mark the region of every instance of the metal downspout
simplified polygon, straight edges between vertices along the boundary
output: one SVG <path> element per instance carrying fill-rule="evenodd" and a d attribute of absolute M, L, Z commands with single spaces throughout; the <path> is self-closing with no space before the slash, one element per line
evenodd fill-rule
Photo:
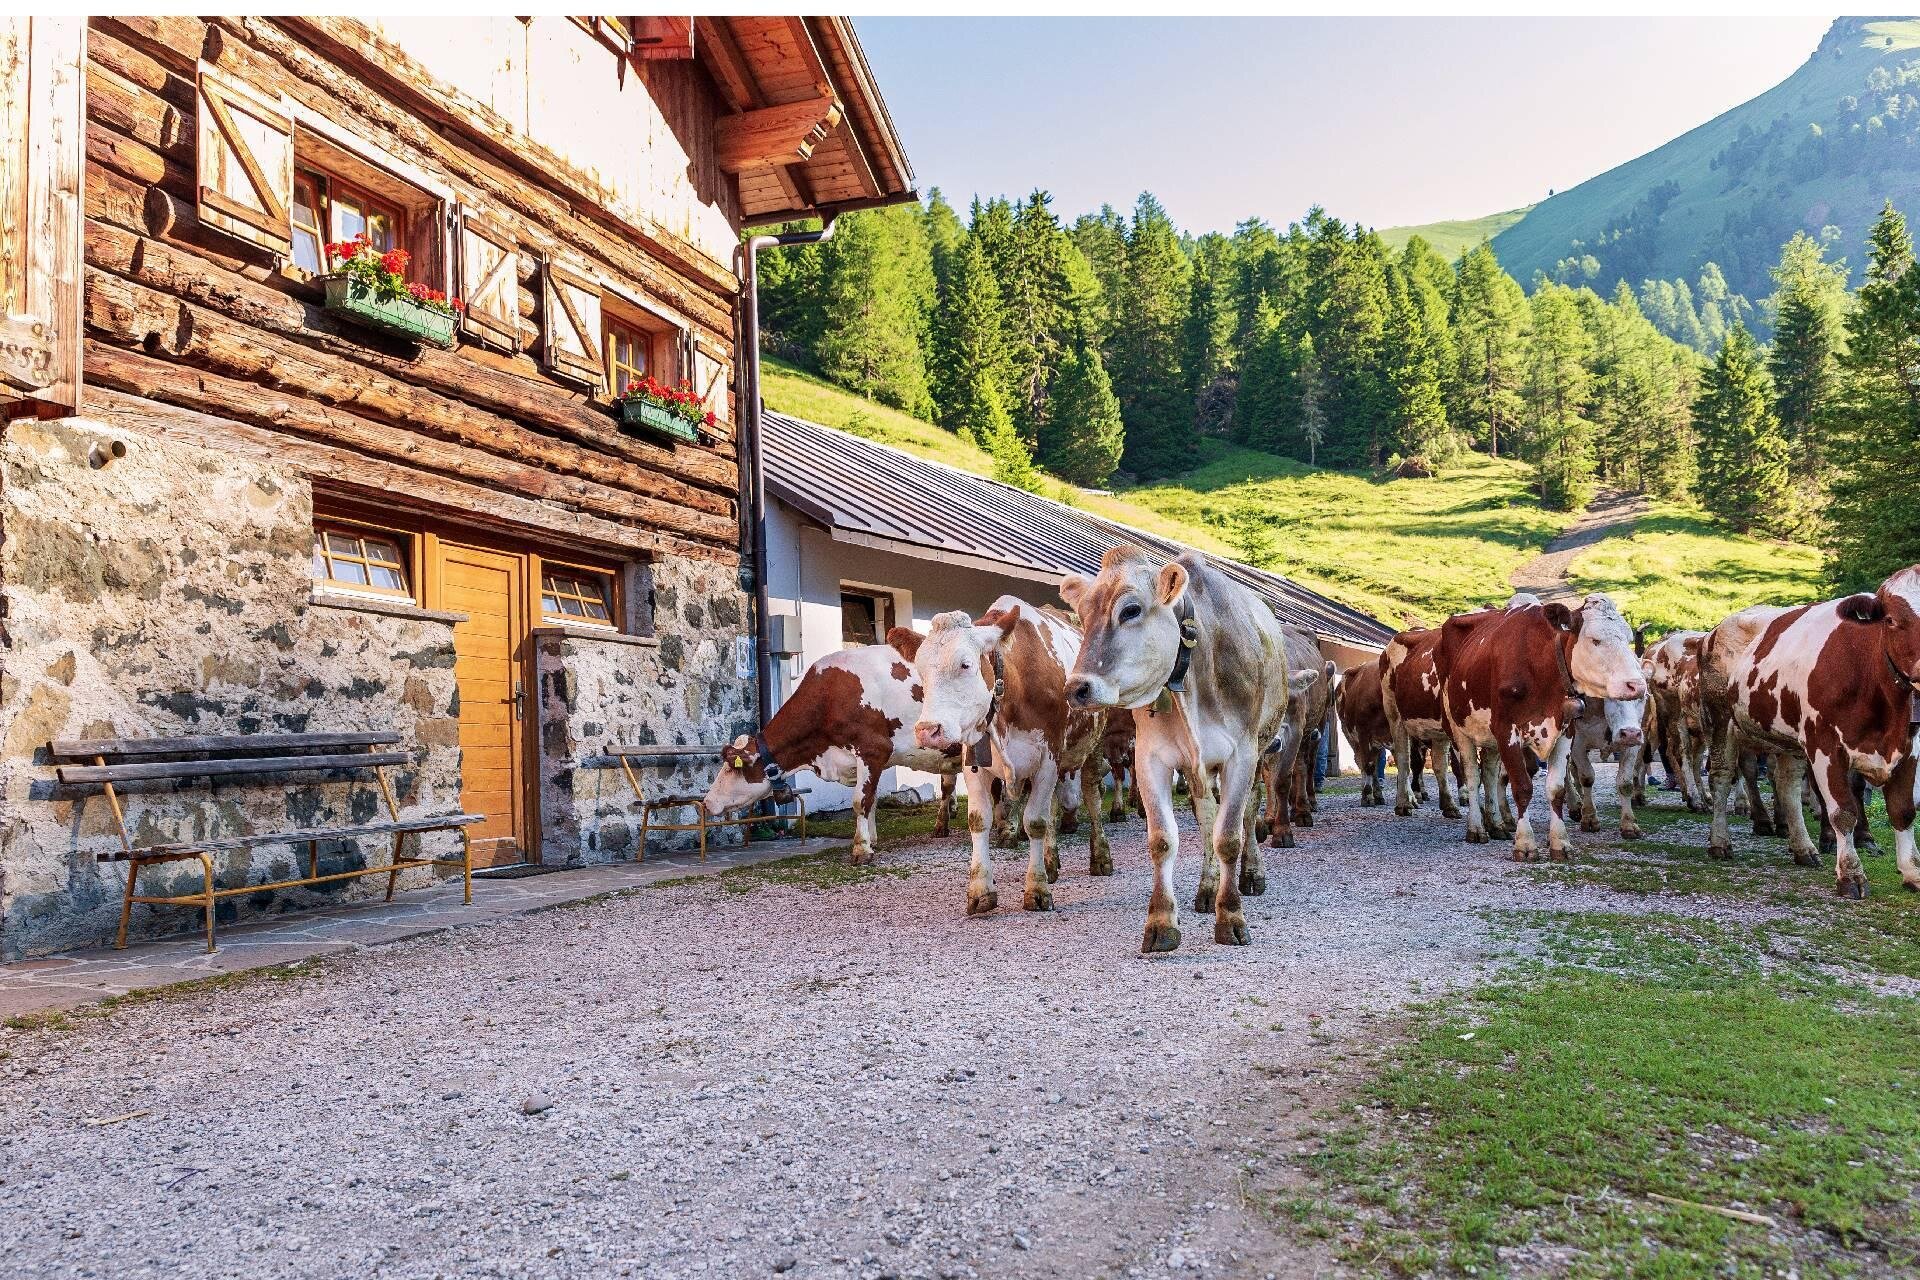
<path fill-rule="evenodd" d="M 738 247 L 740 291 L 739 392 L 741 426 L 736 459 L 740 479 L 739 508 L 741 515 L 741 588 L 753 593 L 753 634 L 759 725 L 763 730 L 771 717 L 774 685 L 770 645 L 768 564 L 762 422 L 757 256 L 763 248 L 823 243 L 834 235 L 835 216 L 828 216 L 819 231 L 751 236 Z"/>

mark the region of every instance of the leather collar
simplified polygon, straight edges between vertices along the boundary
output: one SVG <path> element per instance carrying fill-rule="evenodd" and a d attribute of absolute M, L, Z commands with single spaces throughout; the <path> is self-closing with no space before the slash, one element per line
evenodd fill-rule
<path fill-rule="evenodd" d="M 1190 666 L 1193 652 L 1197 645 L 1199 633 L 1190 598 L 1184 594 L 1175 610 L 1180 632 L 1180 646 L 1171 672 L 1164 686 L 1167 691 L 1184 693 L 1186 676 Z"/>
<path fill-rule="evenodd" d="M 970 768 L 987 768 L 993 765 L 992 733 L 993 723 L 1005 690 L 1004 661 L 1001 650 L 997 647 L 990 651 L 990 659 L 994 677 L 989 706 L 980 738 L 963 749 L 963 766 Z"/>
<path fill-rule="evenodd" d="M 766 742 L 763 730 L 754 732 L 752 745 L 756 754 L 755 759 L 762 767 L 764 778 L 771 787 L 778 788 L 784 776 L 784 771 L 775 759 L 772 751 Z M 729 749 L 729 755 L 737 762 L 736 767 L 745 768 L 747 762 L 743 754 Z"/>
<path fill-rule="evenodd" d="M 1892 655 L 1883 650 L 1883 658 L 1897 685 L 1910 695 L 1916 695 L 1916 687 L 1914 678 L 1901 670 L 1894 661 Z"/>
<path fill-rule="evenodd" d="M 1572 677 L 1565 646 L 1561 644 L 1556 636 L 1553 646 L 1560 675 L 1562 679 L 1564 696 L 1573 704 L 1572 716 L 1576 719 L 1583 714 L 1586 706 L 1586 697 L 1580 693 Z"/>

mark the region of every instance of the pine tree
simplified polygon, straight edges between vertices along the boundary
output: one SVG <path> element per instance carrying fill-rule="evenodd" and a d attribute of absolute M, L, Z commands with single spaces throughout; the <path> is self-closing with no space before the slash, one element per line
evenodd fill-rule
<path fill-rule="evenodd" d="M 1382 353 L 1389 306 L 1385 274 L 1385 250 L 1378 237 L 1370 233 L 1350 235 L 1346 227 L 1317 208 L 1308 214 L 1305 295 L 1309 331 L 1319 360 L 1321 389 L 1328 430 L 1322 449 L 1326 466 L 1378 466 L 1390 433 L 1389 392 L 1382 378 Z"/>
<path fill-rule="evenodd" d="M 1047 409 L 1048 389 L 1069 339 L 1073 285 L 1069 278 L 1067 255 L 1072 248 L 1050 207 L 1050 194 L 1036 189 L 1015 214 L 1012 229 L 1013 268 L 998 279 L 1004 303 L 1011 395 L 1009 410 L 1023 439 L 1036 444 Z"/>
<path fill-rule="evenodd" d="M 1068 350 L 1054 377 L 1047 421 L 1042 430 L 1038 457 L 1047 470 L 1072 483 L 1088 487 L 1106 484 L 1118 466 L 1125 440 L 1120 406 L 1097 349 L 1083 339 Z"/>
<path fill-rule="evenodd" d="M 1440 355 L 1416 294 L 1420 284 L 1397 266 L 1388 272 L 1388 315 L 1382 348 L 1389 404 L 1388 411 L 1392 447 L 1403 459 L 1402 465 L 1408 474 L 1432 474 L 1451 458 L 1453 445 L 1442 396 Z"/>
<path fill-rule="evenodd" d="M 818 337 L 813 345 L 818 366 L 823 375 L 858 393 L 916 414 L 932 410 L 924 352 L 934 289 L 931 260 L 918 212 L 898 206 L 846 215 L 837 225 L 835 235 L 822 246 Z"/>
<path fill-rule="evenodd" d="M 1847 348 L 1839 358 L 1841 377 L 1829 416 L 1837 473 L 1833 479 L 1828 572 L 1842 590 L 1868 589 L 1901 568 L 1920 562 L 1920 451 L 1920 387 L 1916 387 L 1912 371 L 1920 367 L 1920 274 L 1905 221 L 1889 200 L 1868 236 L 1868 270 L 1847 325 Z"/>
<path fill-rule="evenodd" d="M 1742 531 L 1759 530 L 1777 532 L 1792 526 L 1793 513 L 1788 446 L 1772 409 L 1772 387 L 1756 343 L 1744 325 L 1735 324 L 1704 378 L 1693 416 L 1699 436 L 1699 495 L 1704 509 Z"/>
<path fill-rule="evenodd" d="M 978 440 L 993 426 L 995 417 L 1007 417 L 1002 389 L 1008 381 L 1007 343 L 1001 299 L 979 240 L 970 235 L 958 252 L 952 280 L 943 298 L 936 324 L 935 391 L 939 405 L 939 421 L 950 429 L 969 432 Z"/>
<path fill-rule="evenodd" d="M 1115 314 L 1123 319 L 1111 335 L 1111 375 L 1126 426 L 1125 467 L 1141 476 L 1152 477 L 1171 475 L 1191 463 L 1194 437 L 1191 398 L 1187 396 L 1181 362 L 1181 333 L 1187 304 L 1188 266 L 1172 224 L 1158 200 L 1144 192 L 1137 203 L 1125 245 L 1125 266 Z"/>
<path fill-rule="evenodd" d="M 1525 369 L 1524 330 L 1527 312 L 1525 293 L 1503 269 L 1486 241 L 1464 255 L 1457 272 L 1451 301 L 1450 320 L 1456 346 L 1457 373 L 1452 383 L 1453 422 L 1475 442 L 1482 443 L 1493 457 L 1500 457 L 1502 434 L 1510 434 L 1523 409 L 1518 390 Z"/>
<path fill-rule="evenodd" d="M 1182 332 L 1182 359 L 1189 394 L 1197 398 L 1229 367 L 1234 323 L 1231 288 L 1233 270 L 1231 242 L 1216 233 L 1199 238 L 1193 255 L 1188 304 Z"/>
<path fill-rule="evenodd" d="M 1320 441 L 1306 442 L 1301 435 L 1303 376 L 1311 339 L 1290 329 L 1271 302 L 1262 306 L 1241 361 L 1240 382 L 1233 413 L 1233 437 L 1240 443 L 1263 451 L 1311 460 Z"/>
<path fill-rule="evenodd" d="M 1829 468 L 1823 418 L 1838 375 L 1837 362 L 1847 307 L 1845 263 L 1825 261 L 1823 243 L 1800 231 L 1782 249 L 1781 259 L 1771 273 L 1777 289 L 1767 305 L 1774 322 L 1774 342 L 1767 361 L 1775 387 L 1775 410 L 1791 450 L 1792 474 L 1799 508 L 1811 517 L 1824 510 Z"/>
<path fill-rule="evenodd" d="M 1039 492 L 1041 476 L 1034 464 L 1029 449 L 1016 430 L 1000 399 L 997 387 L 990 381 L 982 381 L 978 404 L 979 424 L 968 424 L 975 440 L 994 460 L 993 479 L 1013 487 L 1033 492 Z"/>
<path fill-rule="evenodd" d="M 967 234 L 955 210 L 945 199 L 941 190 L 936 186 L 929 193 L 922 220 L 929 247 L 937 288 L 943 293 L 949 286 L 958 256 Z"/>
<path fill-rule="evenodd" d="M 1110 205 L 1103 205 L 1098 214 L 1083 215 L 1076 220 L 1070 234 L 1076 246 L 1082 253 L 1099 285 L 1097 310 L 1088 317 L 1091 323 L 1090 335 L 1101 344 L 1107 343 L 1115 325 L 1114 309 L 1118 306 L 1125 274 L 1127 221 Z"/>
<path fill-rule="evenodd" d="M 1574 511 L 1588 502 L 1593 468 L 1592 429 L 1584 414 L 1591 381 L 1586 362 L 1590 354 L 1590 339 L 1572 290 L 1560 285 L 1544 284 L 1534 295 L 1529 306 L 1528 367 L 1524 393 L 1530 453 L 1536 467 L 1536 488 L 1547 507 Z"/>

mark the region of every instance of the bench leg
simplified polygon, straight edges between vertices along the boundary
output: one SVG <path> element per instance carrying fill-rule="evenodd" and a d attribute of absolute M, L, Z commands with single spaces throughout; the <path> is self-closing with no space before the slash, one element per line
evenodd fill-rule
<path fill-rule="evenodd" d="M 204 853 L 195 854 L 203 867 L 205 928 L 207 943 L 207 954 L 215 953 L 215 917 L 214 876 L 211 857 Z"/>
<path fill-rule="evenodd" d="M 636 864 L 644 863 L 650 829 L 651 810 L 645 806 L 645 802 L 643 800 L 642 819 L 642 825 L 639 843 L 636 853 Z"/>
<path fill-rule="evenodd" d="M 464 905 L 472 905 L 472 842 L 469 829 L 462 827 L 460 831 L 463 848 Z"/>
<path fill-rule="evenodd" d="M 405 837 L 404 833 L 395 833 L 391 857 L 392 868 L 389 873 L 385 897 L 385 901 L 390 903 L 393 899 L 399 872 L 398 863 L 401 859 Z"/>
<path fill-rule="evenodd" d="M 804 842 L 807 838 L 807 824 L 808 820 L 804 797 L 796 796 L 796 803 L 798 810 L 798 828 L 799 838 Z"/>
<path fill-rule="evenodd" d="M 699 836 L 699 851 L 700 861 L 704 864 L 707 860 L 707 836 L 708 828 L 705 807 L 701 806 L 698 812 Z"/>
<path fill-rule="evenodd" d="M 115 948 L 124 949 L 127 944 L 127 934 L 129 927 L 131 910 L 136 892 L 137 875 L 142 864 L 138 859 L 129 859 L 126 885 Z"/>

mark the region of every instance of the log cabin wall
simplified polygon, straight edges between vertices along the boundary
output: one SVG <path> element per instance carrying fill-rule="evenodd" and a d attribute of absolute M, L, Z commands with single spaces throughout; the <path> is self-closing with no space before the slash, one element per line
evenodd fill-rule
<path fill-rule="evenodd" d="M 44 745 L 51 738 L 395 727 L 417 753 L 406 799 L 426 812 L 471 802 L 479 752 L 457 682 L 468 617 L 426 583 L 434 547 L 460 545 L 519 559 L 534 617 L 516 661 L 528 680 L 525 733 L 514 731 L 523 857 L 554 863 L 631 857 L 637 827 L 621 775 L 602 754 L 616 742 L 722 742 L 753 725 L 753 685 L 736 649 L 751 617 L 738 578 L 733 372 L 739 183 L 711 162 L 715 91 L 694 61 L 626 65 L 566 19 L 476 20 L 476 45 L 392 23 L 378 30 L 345 19 L 93 18 L 85 42 L 84 398 L 73 424 L 9 424 L 0 461 L 0 582 L 8 617 L 0 701 L 0 955 L 17 956 L 96 940 L 111 931 L 123 866 L 94 861 L 112 839 L 98 801 L 56 794 Z M 382 335 L 324 308 L 320 283 L 295 267 L 282 163 L 403 214 L 417 278 L 474 302 L 450 351 Z M 604 383 L 605 325 L 634 330 L 653 367 L 705 394 L 717 426 L 695 445 L 623 433 Z M 347 785 L 328 792 L 147 796 L 149 832 L 180 839 L 264 829 L 300 810 L 358 814 L 367 799 Z M 413 599 L 379 601 L 323 590 L 312 581 L 315 528 L 392 529 L 416 579 Z M 605 575 L 612 628 L 542 616 L 541 575 L 558 564 Z M 496 40 L 520 41 L 521 121 L 458 81 Z M 136 935 L 189 928 L 188 911 L 136 909 Z M 313 893 L 226 900 L 223 914 L 283 911 Z M 223 883 L 261 874 L 284 849 L 223 861 Z M 634 150 L 568 144 L 569 110 L 579 138 L 608 136 L 609 112 Z M 575 76 L 574 92 L 545 94 L 543 77 Z M 376 891 L 371 880 L 321 895 L 330 900 Z M 125 446 L 111 466 L 95 466 L 102 441 Z M 693 772 L 661 784 L 700 789 Z"/>

